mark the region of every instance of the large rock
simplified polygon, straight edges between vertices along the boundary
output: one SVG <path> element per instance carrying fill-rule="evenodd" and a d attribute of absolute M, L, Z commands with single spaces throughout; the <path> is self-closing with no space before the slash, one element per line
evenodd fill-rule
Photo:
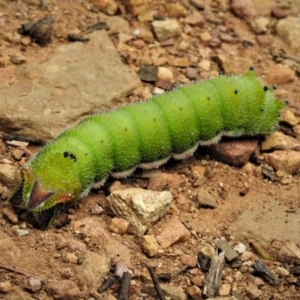
<path fill-rule="evenodd" d="M 42 62 L 20 66 L 15 70 L 7 69 L 0 71 L 10 73 L 13 84 L 7 84 L 4 79 L 0 85 L 0 107 L 4 108 L 0 110 L 0 130 L 32 137 L 39 138 L 44 142 L 51 140 L 55 137 L 64 129 L 73 125 L 84 116 L 104 111 L 113 106 L 112 100 L 120 99 L 139 86 L 140 82 L 137 75 L 122 63 L 117 51 L 105 31 L 95 31 L 89 35 L 90 41 L 86 43 L 77 42 L 60 46 Z"/>

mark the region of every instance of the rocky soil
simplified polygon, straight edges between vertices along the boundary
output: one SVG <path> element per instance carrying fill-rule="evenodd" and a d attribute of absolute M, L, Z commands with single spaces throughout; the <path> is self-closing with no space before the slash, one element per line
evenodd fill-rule
<path fill-rule="evenodd" d="M 0 151 L 0 299 L 90 299 L 208 299 L 238 300 L 245 299 L 300 299 L 300 207 L 300 80 L 300 1 L 274 0 L 190 0 L 172 1 L 122 0 L 56 1 L 20 0 L 16 1 L 0 0 L 0 128 L 1 132 Z M 287 107 L 280 117 L 279 130 L 267 137 L 227 139 L 212 147 L 199 148 L 194 156 L 181 162 L 172 160 L 160 168 L 149 171 L 138 170 L 128 178 L 118 180 L 110 178 L 101 189 L 95 190 L 86 198 L 65 208 L 55 226 L 43 231 L 32 225 L 26 213 L 13 211 L 7 200 L 20 181 L 19 168 L 47 142 L 88 115 L 131 103 L 194 81 L 217 76 L 221 72 L 228 74 L 243 74 L 253 65 L 256 75 L 268 86 L 277 85 L 276 94 L 282 100 L 288 99 Z M 155 273 L 164 296 L 157 296 L 149 271 Z M 122 285 L 126 276 L 131 277 L 128 295 L 119 296 Z M 221 275 L 211 289 L 209 285 L 212 271 L 217 269 Z M 109 278 L 113 284 L 106 289 L 99 289 Z"/>

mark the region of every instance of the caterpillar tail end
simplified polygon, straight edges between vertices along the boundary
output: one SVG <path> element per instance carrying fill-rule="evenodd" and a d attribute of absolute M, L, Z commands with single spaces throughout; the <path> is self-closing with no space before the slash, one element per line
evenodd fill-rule
<path fill-rule="evenodd" d="M 16 209 L 25 210 L 32 214 L 38 227 L 42 229 L 45 229 L 52 225 L 57 216 L 58 213 L 61 208 L 61 204 L 71 201 L 76 197 L 71 193 L 50 191 L 45 188 L 34 175 L 29 166 L 21 170 L 22 182 L 16 189 L 12 195 L 9 199 L 11 206 Z"/>

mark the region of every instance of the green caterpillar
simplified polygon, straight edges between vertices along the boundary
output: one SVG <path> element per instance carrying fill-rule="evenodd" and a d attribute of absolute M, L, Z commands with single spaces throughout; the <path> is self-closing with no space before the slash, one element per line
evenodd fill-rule
<path fill-rule="evenodd" d="M 146 169 L 157 167 L 166 162 L 171 156 L 177 159 L 182 159 L 190 155 L 197 149 L 198 145 L 206 145 L 218 142 L 222 136 L 237 136 L 244 135 L 248 136 L 268 134 L 276 129 L 278 125 L 278 117 L 284 106 L 284 102 L 277 100 L 273 94 L 274 88 L 269 89 L 256 78 L 252 67 L 244 76 L 228 76 L 222 75 L 215 78 L 196 83 L 190 84 L 151 98 L 147 101 L 122 107 L 114 111 L 91 116 L 80 122 L 74 127 L 63 132 L 56 140 L 42 148 L 40 152 L 21 168 L 22 182 L 10 199 L 12 206 L 27 210 L 35 215 L 40 227 L 45 228 L 54 220 L 61 205 L 87 195 L 91 187 L 98 182 L 103 183 L 109 175 L 116 177 L 124 177 L 130 174 L 138 167 Z"/>

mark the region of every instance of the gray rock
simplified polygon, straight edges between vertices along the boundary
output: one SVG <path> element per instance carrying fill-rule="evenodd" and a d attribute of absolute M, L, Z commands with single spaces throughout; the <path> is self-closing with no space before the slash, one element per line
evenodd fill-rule
<path fill-rule="evenodd" d="M 197 201 L 200 207 L 216 208 L 218 205 L 217 201 L 214 196 L 207 192 L 206 190 L 202 189 L 198 192 L 197 199 Z"/>
<path fill-rule="evenodd" d="M 60 46 L 43 62 L 28 64 L 19 67 L 17 72 L 13 74 L 13 80 L 15 84 L 0 83 L 0 91 L 1 95 L 0 107 L 6 107 L 0 111 L 0 130 L 32 137 L 39 138 L 44 142 L 51 140 L 67 127 L 74 125 L 84 116 L 95 113 L 105 111 L 113 106 L 112 100 L 120 99 L 140 85 L 139 77 L 123 64 L 116 49 L 105 31 L 95 31 L 89 35 L 90 41 L 86 43 L 77 42 Z"/>
<path fill-rule="evenodd" d="M 161 192 L 150 191 L 138 188 L 131 188 L 124 190 L 118 190 L 111 193 L 107 198 L 107 204 L 111 211 L 117 216 L 127 220 L 130 224 L 128 231 L 129 232 L 142 236 L 148 228 L 152 225 L 161 217 L 166 214 L 172 202 L 173 198 L 171 193 L 167 191 Z"/>
<path fill-rule="evenodd" d="M 225 252 L 225 256 L 226 260 L 230 262 L 239 256 L 238 254 L 229 243 L 223 240 L 218 240 L 216 243 L 216 245 L 217 247 Z"/>

